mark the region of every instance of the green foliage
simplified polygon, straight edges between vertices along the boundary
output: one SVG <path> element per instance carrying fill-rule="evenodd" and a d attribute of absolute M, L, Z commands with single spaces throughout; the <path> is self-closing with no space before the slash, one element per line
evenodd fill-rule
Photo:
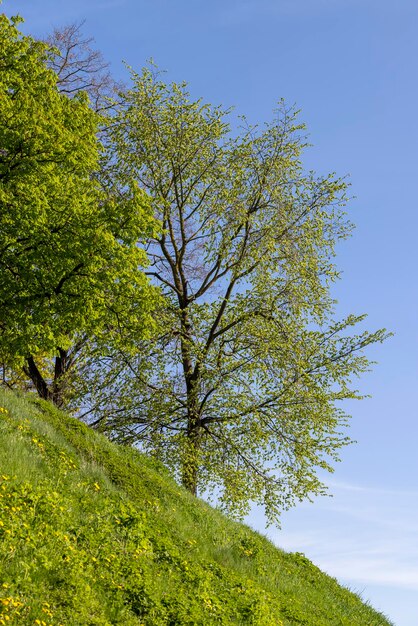
<path fill-rule="evenodd" d="M 48 403 L 21 398 L 0 390 L 0 608 L 0 624 L 49 626 L 116 625 L 141 626 L 231 624 L 262 626 L 389 626 L 389 622 L 350 592 L 322 573 L 303 555 L 286 554 L 246 527 L 232 522 L 176 485 L 162 466 L 128 447 L 118 447 L 76 420 L 69 418 Z"/>
<path fill-rule="evenodd" d="M 31 356 L 44 359 L 66 351 L 80 338 L 126 322 L 140 330 L 152 323 L 150 316 L 154 296 L 143 273 L 138 270 L 146 264 L 145 254 L 137 245 L 138 240 L 154 232 L 155 226 L 145 194 L 119 174 L 97 137 L 99 127 L 106 121 L 91 110 L 86 94 L 81 93 L 71 99 L 59 92 L 56 75 L 48 67 L 50 52 L 45 44 L 23 35 L 17 29 L 17 18 L 10 21 L 3 14 L 0 19 L 0 198 L 0 350 L 3 357 L 15 364 Z"/>
<path fill-rule="evenodd" d="M 191 99 L 184 84 L 166 84 L 147 69 L 141 74 L 132 73 L 133 87 L 121 97 L 123 103 L 111 132 L 117 160 L 124 162 L 126 172 L 148 191 L 156 217 L 162 221 L 163 232 L 148 240 L 149 273 L 166 294 L 165 308 L 161 309 L 162 332 L 137 346 L 137 356 L 117 353 L 97 362 L 84 379 L 87 393 L 82 402 L 91 403 L 93 418 L 121 441 L 134 441 L 168 465 L 191 492 L 213 493 L 229 511 L 242 516 L 252 500 L 264 505 L 270 519 L 276 521 L 281 510 L 325 489 L 317 476 L 318 468 L 331 471 L 340 448 L 350 442 L 344 431 L 348 419 L 338 404 L 343 399 L 359 397 L 350 381 L 370 367 L 363 349 L 386 338 L 386 332 L 353 334 L 352 329 L 365 317 L 351 315 L 341 321 L 335 321 L 330 287 L 339 275 L 334 264 L 335 243 L 348 236 L 352 228 L 344 213 L 346 183 L 334 176 L 319 177 L 303 171 L 301 156 L 305 143 L 295 113 L 281 104 L 275 119 L 262 130 L 248 126 L 244 119 L 238 136 L 231 135 L 227 111 Z"/>

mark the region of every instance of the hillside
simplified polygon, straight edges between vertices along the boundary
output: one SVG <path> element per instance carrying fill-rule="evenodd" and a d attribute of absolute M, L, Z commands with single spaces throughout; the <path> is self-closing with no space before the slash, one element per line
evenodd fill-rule
<path fill-rule="evenodd" d="M 390 622 L 333 579 L 324 574 L 301 554 L 288 554 L 276 548 L 267 540 L 243 525 L 232 522 L 203 502 L 195 500 L 172 480 L 164 468 L 132 449 L 118 446 L 46 403 L 0 390 L 0 624 L 54 626 L 102 625 L 145 626 L 171 625 L 248 624 L 263 626 L 389 626 Z"/>

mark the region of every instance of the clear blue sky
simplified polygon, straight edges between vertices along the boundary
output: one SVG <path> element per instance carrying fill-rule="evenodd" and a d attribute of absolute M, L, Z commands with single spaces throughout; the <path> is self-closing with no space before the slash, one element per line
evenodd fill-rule
<path fill-rule="evenodd" d="M 414 0 L 204 0 L 74 0 L 65 3 L 54 0 L 5 0 L 3 7 L 7 14 L 20 13 L 26 18 L 25 32 L 46 35 L 54 26 L 86 18 L 85 33 L 93 36 L 118 78 L 124 76 L 122 58 L 139 70 L 151 56 L 160 67 L 167 70 L 169 79 L 189 81 L 192 94 L 215 104 L 235 105 L 238 113 L 245 113 L 253 123 L 266 121 L 280 96 L 302 108 L 301 118 L 307 123 L 313 146 L 306 155 L 305 165 L 322 173 L 333 171 L 351 176 L 353 199 L 348 210 L 357 227 L 351 240 L 340 247 L 338 259 L 344 276 L 335 290 L 340 314 L 368 312 L 367 328 L 387 327 L 396 334 L 389 342 L 372 350 L 379 364 L 360 383 L 362 391 L 372 394 L 372 399 L 348 407 L 353 414 L 351 434 L 360 443 L 347 449 L 330 482 L 335 497 L 300 506 L 283 517 L 282 531 L 269 530 L 277 544 L 291 550 L 303 551 L 321 567 L 357 591 L 400 626 L 418 626 L 418 454 L 418 294 L 417 195 L 418 119 L 418 3 Z M 263 530 L 261 518 L 255 510 L 249 521 Z"/>

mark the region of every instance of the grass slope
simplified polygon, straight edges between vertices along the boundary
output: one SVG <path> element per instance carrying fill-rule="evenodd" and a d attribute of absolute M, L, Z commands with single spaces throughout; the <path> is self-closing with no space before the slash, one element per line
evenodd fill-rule
<path fill-rule="evenodd" d="M 276 548 L 267 540 L 243 525 L 232 522 L 203 502 L 194 499 L 173 481 L 163 467 L 131 448 L 119 447 L 48 404 L 0 390 L 0 624 L 53 626 L 102 625 L 169 625 L 250 624 L 262 626 L 388 626 L 390 622 L 322 572 L 301 554 L 288 554 Z"/>

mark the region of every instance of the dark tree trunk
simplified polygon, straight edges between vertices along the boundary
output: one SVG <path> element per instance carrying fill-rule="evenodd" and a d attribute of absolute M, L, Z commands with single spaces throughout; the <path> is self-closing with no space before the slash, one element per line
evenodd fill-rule
<path fill-rule="evenodd" d="M 68 352 L 58 347 L 58 356 L 55 357 L 54 370 L 52 382 L 48 383 L 43 376 L 38 367 L 33 356 L 27 357 L 26 361 L 27 365 L 23 367 L 24 372 L 31 380 L 40 398 L 51 401 L 59 408 L 63 408 L 64 400 L 63 394 L 64 390 L 64 377 L 70 367 L 71 361 Z"/>
<path fill-rule="evenodd" d="M 186 390 L 187 404 L 187 428 L 185 434 L 185 438 L 181 471 L 182 475 L 182 484 L 187 490 L 195 496 L 197 495 L 198 485 L 199 461 L 201 442 L 201 422 L 198 398 L 199 379 L 200 379 L 198 363 L 193 363 L 192 353 L 193 339 L 187 308 L 186 307 L 181 310 L 181 327 L 182 337 L 181 344 L 183 372 Z"/>
<path fill-rule="evenodd" d="M 197 496 L 199 467 L 199 461 L 201 442 L 201 431 L 200 420 L 195 406 L 189 408 L 189 413 L 188 426 L 186 435 L 186 439 L 184 447 L 184 454 L 182 466 L 182 484 L 187 490 L 195 496 Z"/>
<path fill-rule="evenodd" d="M 52 395 L 48 387 L 47 383 L 40 372 L 34 360 L 33 356 L 29 356 L 26 360 L 28 365 L 23 368 L 25 373 L 31 380 L 34 385 L 39 396 L 43 399 L 48 400 L 52 400 Z"/>
<path fill-rule="evenodd" d="M 63 385 L 64 381 L 63 378 L 67 371 L 69 366 L 69 361 L 68 352 L 58 348 L 59 354 L 55 359 L 54 378 L 52 385 L 52 400 L 56 406 L 60 408 L 64 405 L 63 393 Z"/>

